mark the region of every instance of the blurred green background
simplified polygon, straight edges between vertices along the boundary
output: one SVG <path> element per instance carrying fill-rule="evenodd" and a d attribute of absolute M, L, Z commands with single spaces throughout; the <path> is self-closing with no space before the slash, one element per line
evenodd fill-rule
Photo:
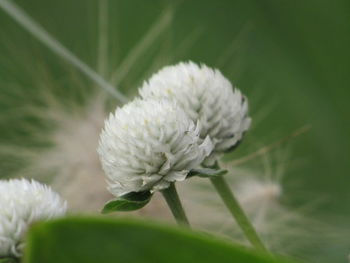
<path fill-rule="evenodd" d="M 191 60 L 217 67 L 246 94 L 250 101 L 252 115 L 255 121 L 248 138 L 234 157 L 251 152 L 266 144 L 276 141 L 305 125 L 312 125 L 307 133 L 292 139 L 291 165 L 287 170 L 284 179 L 285 203 L 292 207 L 320 201 L 314 212 L 316 217 L 347 232 L 349 228 L 350 202 L 349 180 L 350 164 L 348 160 L 350 153 L 350 110 L 349 106 L 350 92 L 348 86 L 350 82 L 350 0 L 308 0 L 304 1 L 270 0 L 194 0 L 172 1 L 110 0 L 106 9 L 108 17 L 108 66 L 99 70 L 109 81 L 117 67 L 124 69 L 123 73 L 114 78 L 114 83 L 130 98 L 135 95 L 137 86 L 161 66 L 183 60 Z M 3 149 L 15 146 L 32 148 L 45 146 L 46 142 L 33 135 L 33 131 L 26 128 L 37 121 L 32 116 L 21 113 L 20 109 L 27 105 L 42 103 L 37 98 L 39 86 L 45 86 L 47 75 L 51 78 L 50 83 L 54 83 L 53 92 L 64 101 L 68 95 L 80 101 L 96 87 L 89 79 L 77 72 L 81 86 L 78 93 L 83 93 L 82 98 L 76 94 L 68 76 L 74 69 L 27 33 L 0 9 L 0 145 Z M 50 33 L 81 59 L 93 68 L 98 69 L 97 51 L 99 35 L 98 21 L 99 1 L 95 0 L 56 1 L 40 0 L 21 0 L 16 2 Z M 314 253 L 322 253 L 326 262 L 344 262 L 350 250 L 350 241 L 346 244 L 342 238 L 339 242 L 332 240 L 327 247 Z M 25 164 L 25 160 L 18 160 L 6 154 L 0 147 L 2 177 L 10 176 L 20 166 Z M 45 131 L 50 129 L 50 125 L 36 123 Z M 131 50 L 136 57 L 130 57 Z M 142 43 L 143 49 L 137 46 Z"/>

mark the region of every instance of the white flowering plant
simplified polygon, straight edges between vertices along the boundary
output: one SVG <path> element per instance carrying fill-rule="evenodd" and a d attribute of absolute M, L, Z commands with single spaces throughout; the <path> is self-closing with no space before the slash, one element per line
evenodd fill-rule
<path fill-rule="evenodd" d="M 309 60 L 307 55 L 317 47 L 331 45 L 329 41 L 310 41 L 321 31 L 303 24 L 303 15 L 295 17 L 298 23 L 286 24 L 286 18 L 294 16 L 295 4 L 287 8 L 228 0 L 218 2 L 207 0 L 146 2 L 142 0 L 44 1 L 0 0 L 0 22 L 2 33 L 0 47 L 0 263 L 115 262 L 127 263 L 180 262 L 261 262 L 266 263 L 291 262 L 277 255 L 282 254 L 313 262 L 343 262 L 348 252 L 348 233 L 322 223 L 317 214 L 317 220 L 308 217 L 319 197 L 337 181 L 345 189 L 344 180 L 327 181 L 329 170 L 336 176 L 341 171 L 339 158 L 348 156 L 347 151 L 338 150 L 347 145 L 345 137 L 335 132 L 342 104 L 332 105 L 338 91 L 340 75 L 323 65 L 334 65 L 336 60 L 321 48 Z M 292 170 L 302 162 L 294 162 L 281 146 L 308 130 L 307 125 L 277 141 L 280 132 L 288 133 L 290 128 L 310 122 L 307 116 L 317 116 L 328 121 L 303 142 L 315 152 L 314 161 L 308 162 L 308 169 Z M 334 21 L 327 20 L 322 36 L 334 35 L 342 31 L 338 16 Z M 334 92 L 331 98 L 320 93 L 324 83 L 333 83 Z M 333 59 L 308 72 L 319 59 L 318 54 L 326 54 Z M 279 20 L 274 31 L 272 24 L 261 20 L 265 11 L 270 21 Z M 175 220 L 182 226 L 178 228 L 157 223 Z M 321 18 L 331 17 L 331 12 L 322 12 L 312 23 Z M 258 34 L 250 38 L 251 27 L 259 27 Z M 318 187 L 319 195 L 310 198 L 310 190 Z M 318 72 L 322 72 L 322 77 L 311 90 Z M 270 32 L 278 32 L 277 38 L 269 39 Z M 340 41 L 337 50 L 346 45 L 348 41 Z M 327 153 L 334 166 L 325 163 Z M 68 200 L 70 214 L 66 219 L 66 204 Z M 285 39 L 289 42 L 286 49 L 281 49 Z M 306 42 L 297 38 L 308 34 Z M 291 185 L 300 178 L 303 184 Z M 307 197 L 298 191 L 307 189 Z M 135 220 L 130 217 L 143 217 L 143 221 Z M 296 51 L 311 44 L 308 50 Z M 196 233 L 196 228 L 209 234 Z M 326 30 L 337 27 L 336 33 Z M 298 159 L 305 153 L 298 151 Z M 300 10 L 311 7 L 305 4 Z M 280 64 L 290 60 L 290 65 Z M 337 119 L 330 115 L 337 112 Z M 225 236 L 226 241 L 216 236 Z M 293 172 L 294 176 L 284 178 Z"/>
<path fill-rule="evenodd" d="M 248 114 L 248 102 L 246 97 L 236 88 L 234 88 L 229 80 L 223 76 L 219 70 L 210 68 L 204 64 L 198 65 L 190 61 L 190 62 L 181 62 L 172 66 L 166 66 L 153 75 L 149 80 L 145 81 L 139 91 L 142 98 L 147 99 L 151 98 L 156 99 L 166 99 L 177 102 L 194 122 L 199 122 L 200 126 L 200 137 L 205 139 L 208 135 L 214 144 L 214 148 L 210 156 L 206 159 L 204 163 L 209 166 L 214 164 L 218 155 L 231 150 L 242 140 L 244 134 L 248 129 L 250 125 L 251 119 Z"/>
<path fill-rule="evenodd" d="M 180 224 L 189 224 L 188 220 L 177 193 L 174 183 L 195 175 L 203 177 L 209 177 L 228 209 L 251 243 L 258 249 L 267 250 L 232 193 L 223 177 L 227 171 L 219 169 L 219 155 L 236 147 L 242 139 L 244 133 L 248 130 L 251 120 L 248 114 L 248 105 L 247 100 L 238 89 L 233 90 L 231 83 L 217 70 L 208 67 L 204 65 L 199 66 L 191 62 L 166 67 L 162 69 L 143 84 L 140 90 L 142 99 L 136 99 L 122 107 L 117 109 L 115 113 L 110 115 L 101 134 L 98 151 L 103 168 L 108 178 L 109 190 L 117 198 L 108 202 L 102 212 L 125 211 L 135 210 L 143 207 L 149 202 L 153 192 L 157 190 L 161 190 L 174 216 Z"/>
<path fill-rule="evenodd" d="M 141 100 L 137 99 L 120 108 L 106 120 L 104 129 L 101 134 L 98 151 L 103 167 L 108 179 L 109 191 L 119 199 L 109 202 L 103 212 L 109 211 L 113 207 L 119 210 L 129 210 L 143 207 L 149 200 L 154 191 L 166 189 L 174 182 L 183 181 L 191 170 L 199 166 L 202 162 L 212 151 L 212 145 L 208 136 L 203 141 L 199 137 L 199 125 L 195 125 L 185 112 L 174 103 L 166 100 Z M 130 206 L 126 206 L 127 201 L 131 202 Z"/>
<path fill-rule="evenodd" d="M 0 202 L 0 258 L 19 258 L 22 254 L 25 244 L 24 237 L 30 225 L 37 221 L 48 220 L 64 216 L 66 212 L 67 206 L 66 202 L 62 200 L 60 196 L 49 187 L 33 180 L 30 181 L 25 179 L 14 179 L 10 180 L 0 180 L 0 191 L 1 195 Z"/>

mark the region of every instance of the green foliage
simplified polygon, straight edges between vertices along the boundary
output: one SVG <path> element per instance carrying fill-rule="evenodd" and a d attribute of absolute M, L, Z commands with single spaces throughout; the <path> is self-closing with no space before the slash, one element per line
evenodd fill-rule
<path fill-rule="evenodd" d="M 283 180 L 283 193 L 291 208 L 295 204 L 308 204 L 319 197 L 328 200 L 318 209 L 321 215 L 327 213 L 328 218 L 338 215 L 331 223 L 349 230 L 349 219 L 340 220 L 341 215 L 350 215 L 350 206 L 344 206 L 350 199 L 347 181 L 350 170 L 350 163 L 347 159 L 350 154 L 349 90 L 350 77 L 348 73 L 350 66 L 350 6 L 348 0 L 330 1 L 309 0 L 301 2 L 284 0 L 224 0 L 220 1 L 204 0 L 179 1 L 180 5 L 174 6 L 173 19 L 159 19 L 161 11 L 172 1 L 117 0 L 108 2 L 107 73 L 101 72 L 107 80 L 126 62 L 153 24 L 165 21 L 161 31 L 137 58 L 129 69 L 127 74 L 116 86 L 130 97 L 136 93 L 138 84 L 163 65 L 189 59 L 217 67 L 248 96 L 254 125 L 238 150 L 229 155 L 230 159 L 237 159 L 281 138 L 305 124 L 312 124 L 312 131 L 294 140 L 292 161 Z M 0 39 L 0 165 L 2 178 L 15 175 L 24 176 L 18 170 L 26 169 L 30 156 L 51 143 L 50 133 L 56 126 L 51 123 L 41 123 L 31 108 L 38 106 L 45 114 L 51 105 L 40 97 L 44 90 L 66 106 L 68 113 L 74 112 L 72 105 L 83 104 L 97 88 L 93 83 L 47 49 L 20 27 L 0 9 L 0 23 L 2 35 Z M 51 34 L 81 59 L 94 69 L 98 69 L 99 18 L 98 13 L 100 0 L 77 1 L 13 0 L 19 5 Z M 337 241 L 327 240 L 325 245 L 309 250 L 305 248 L 296 252 L 317 262 L 343 262 L 349 246 L 346 242 L 340 242 L 335 234 Z M 318 240 L 324 240 L 321 231 Z"/>
<path fill-rule="evenodd" d="M 269 255 L 260 254 L 255 251 L 236 245 L 231 244 L 217 238 L 200 233 L 195 233 L 190 230 L 126 219 L 116 220 L 93 218 L 69 218 L 50 222 L 40 223 L 32 227 L 27 237 L 27 245 L 23 263 L 81 263 L 106 263 L 110 262 L 117 263 L 158 263 L 162 262 L 171 263 L 189 263 L 198 262 L 205 263 L 214 262 L 227 263 L 231 262 L 242 263 L 274 263 L 291 262 L 283 259 L 278 259 Z"/>
<path fill-rule="evenodd" d="M 0 263 L 16 263 L 19 261 L 17 259 L 10 257 L 6 258 L 0 258 Z"/>
<path fill-rule="evenodd" d="M 137 210 L 143 207 L 151 200 L 152 195 L 149 191 L 146 191 L 142 192 L 131 192 L 120 197 L 116 199 L 111 200 L 106 203 L 102 211 L 103 214 L 105 214 L 118 211 L 130 211 Z"/>
<path fill-rule="evenodd" d="M 189 173 L 188 177 L 196 176 L 205 178 L 214 177 L 222 175 L 224 175 L 229 171 L 225 170 L 218 169 L 204 168 L 196 168 L 198 169 L 194 169 Z"/>

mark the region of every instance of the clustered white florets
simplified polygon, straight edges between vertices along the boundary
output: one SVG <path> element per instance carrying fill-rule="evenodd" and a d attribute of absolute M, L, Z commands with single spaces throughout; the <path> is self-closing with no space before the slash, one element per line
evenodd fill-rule
<path fill-rule="evenodd" d="M 219 70 L 210 68 L 204 65 L 200 66 L 192 62 L 189 62 L 165 67 L 155 74 L 147 81 L 143 85 L 140 90 L 140 94 L 142 98 L 147 99 L 151 98 L 156 99 L 169 99 L 178 103 L 190 117 L 194 121 L 199 121 L 201 126 L 201 137 L 203 138 L 209 135 L 214 145 L 214 149 L 210 159 L 215 159 L 216 155 L 226 151 L 235 146 L 241 140 L 244 133 L 248 130 L 251 120 L 248 114 L 248 104 L 247 100 L 238 89 L 234 89 L 229 80 L 224 77 Z"/>
<path fill-rule="evenodd" d="M 171 182 L 184 180 L 191 169 L 198 167 L 203 160 L 212 152 L 212 142 L 207 138 L 202 141 L 199 137 L 200 127 L 193 122 L 180 107 L 173 102 L 165 100 L 143 100 L 137 99 L 118 109 L 106 120 L 104 129 L 101 134 L 98 152 L 105 172 L 108 178 L 110 192 L 116 196 L 120 196 L 129 192 L 136 192 L 149 190 L 153 191 L 167 188 Z"/>
<path fill-rule="evenodd" d="M 250 125 L 247 100 L 238 89 L 234 89 L 229 81 L 217 70 L 212 69 L 204 65 L 199 66 L 190 62 L 166 67 L 161 70 L 144 83 L 140 90 L 141 99 L 137 99 L 121 108 L 117 108 L 115 114 L 111 114 L 105 123 L 105 127 L 101 134 L 98 152 L 105 172 L 108 178 L 109 190 L 116 196 L 120 196 L 129 192 L 150 191 L 166 189 L 172 182 L 184 180 L 191 170 L 201 165 L 212 165 L 220 154 L 236 146 Z"/>
<path fill-rule="evenodd" d="M 54 192 L 48 187 L 33 180 L 29 181 L 25 179 L 1 180 L 0 183 L 0 257 L 13 256 L 20 256 L 23 246 L 24 246 L 23 237 L 29 225 L 34 222 L 41 220 L 46 220 L 65 215 L 67 204 L 60 198 L 58 194 Z"/>

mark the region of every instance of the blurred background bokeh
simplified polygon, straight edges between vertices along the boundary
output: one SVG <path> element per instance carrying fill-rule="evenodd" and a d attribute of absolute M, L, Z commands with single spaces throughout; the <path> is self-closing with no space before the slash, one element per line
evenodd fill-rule
<path fill-rule="evenodd" d="M 315 262 L 345 262 L 350 252 L 349 220 L 350 212 L 349 174 L 350 170 L 350 109 L 349 105 L 350 93 L 350 2 L 346 0 L 312 0 L 302 1 L 280 0 L 191 0 L 175 1 L 115 0 L 77 0 L 73 1 L 15 0 L 17 4 L 53 36 L 79 58 L 130 98 L 137 94 L 137 87 L 154 72 L 165 65 L 185 60 L 191 60 L 218 68 L 248 96 L 253 120 L 253 127 L 238 150 L 225 158 L 226 162 L 236 159 L 280 140 L 302 127 L 309 127 L 306 132 L 298 136 L 290 136 L 288 140 L 288 155 L 282 180 L 283 190 L 282 204 L 291 209 L 308 209 L 313 218 L 325 225 L 335 227 L 333 235 L 324 236 L 321 228 L 315 239 L 325 239 L 323 246 L 315 246 L 303 251 L 306 259 Z M 52 108 L 63 108 L 68 116 L 79 116 L 79 106 L 90 105 L 92 96 L 106 100 L 106 112 L 118 103 L 72 65 L 50 50 L 0 9 L 0 177 L 18 176 L 27 173 L 33 159 L 53 143 L 50 136 L 55 133 L 57 118 L 50 115 Z M 102 123 L 104 114 L 94 116 Z M 271 152 L 269 162 L 273 167 L 274 159 Z M 71 122 L 68 127 L 77 129 Z M 69 179 L 62 184 L 70 185 Z M 276 148 L 287 147 L 283 144 Z"/>

